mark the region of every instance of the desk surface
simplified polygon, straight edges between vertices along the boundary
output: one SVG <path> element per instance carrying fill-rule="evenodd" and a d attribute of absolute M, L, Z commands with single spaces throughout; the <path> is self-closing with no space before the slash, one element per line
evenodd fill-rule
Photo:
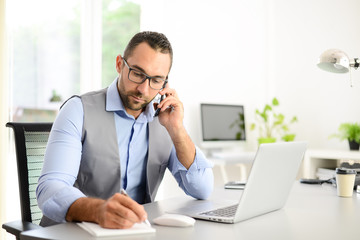
<path fill-rule="evenodd" d="M 153 225 L 156 229 L 156 233 L 147 235 L 142 235 L 127 237 L 125 239 L 145 239 L 149 240 L 158 239 L 218 239 L 240 239 L 244 240 L 249 239 L 325 239 L 330 240 L 349 239 L 359 239 L 358 226 L 360 222 L 360 194 L 354 193 L 353 198 L 341 198 L 336 195 L 336 189 L 332 186 L 328 184 L 320 185 L 306 185 L 296 182 L 293 187 L 287 202 L 283 209 L 244 221 L 234 224 L 215 223 L 201 220 L 197 220 L 194 227 L 186 228 L 182 228 L 168 227 Z M 41 229 L 28 231 L 21 234 L 21 240 L 47 239 L 102 239 L 93 237 L 73 223 L 67 223 Z M 148 213 L 150 222 L 154 218 L 162 214 L 166 211 L 195 200 L 189 197 L 185 196 L 144 205 Z M 217 193 L 221 192 L 226 199 L 237 199 L 240 190 L 229 190 L 217 189 Z M 103 238 L 109 240 L 118 238 Z"/>

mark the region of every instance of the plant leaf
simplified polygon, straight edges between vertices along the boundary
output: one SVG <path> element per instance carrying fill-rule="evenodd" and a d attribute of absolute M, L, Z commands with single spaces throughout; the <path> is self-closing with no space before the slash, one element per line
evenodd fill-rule
<path fill-rule="evenodd" d="M 277 98 L 274 97 L 272 101 L 272 105 L 274 106 L 278 106 L 279 104 L 279 100 L 278 102 Z"/>

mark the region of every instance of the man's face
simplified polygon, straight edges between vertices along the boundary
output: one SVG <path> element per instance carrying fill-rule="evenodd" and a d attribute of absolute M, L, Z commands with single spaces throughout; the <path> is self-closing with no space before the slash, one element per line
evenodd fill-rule
<path fill-rule="evenodd" d="M 137 118 L 147 104 L 149 104 L 159 91 L 152 89 L 149 85 L 149 80 L 147 79 L 144 83 L 138 84 L 133 82 L 128 79 L 129 68 L 125 64 L 121 56 L 117 56 L 116 68 L 119 74 L 118 89 L 122 101 L 127 112 Z M 164 54 L 153 49 L 146 43 L 141 43 L 136 47 L 131 55 L 126 60 L 130 68 L 131 67 L 150 76 L 155 76 L 164 78 L 168 75 L 170 67 L 170 54 Z"/>

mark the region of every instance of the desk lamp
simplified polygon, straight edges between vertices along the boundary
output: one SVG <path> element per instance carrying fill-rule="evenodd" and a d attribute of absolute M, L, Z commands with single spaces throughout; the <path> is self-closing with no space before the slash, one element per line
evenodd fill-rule
<path fill-rule="evenodd" d="M 346 73 L 350 71 L 350 80 L 351 86 L 353 86 L 352 82 L 351 73 L 351 68 L 357 69 L 358 68 L 360 64 L 360 60 L 358 58 L 354 58 L 350 63 L 350 60 L 346 53 L 338 49 L 328 49 L 320 55 L 318 64 L 316 65 L 321 69 L 329 72 L 338 73 Z"/>

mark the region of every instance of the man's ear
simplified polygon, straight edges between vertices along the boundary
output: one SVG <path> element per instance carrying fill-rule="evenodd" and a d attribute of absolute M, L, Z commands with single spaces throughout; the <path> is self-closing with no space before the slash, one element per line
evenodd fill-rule
<path fill-rule="evenodd" d="M 123 59 L 121 55 L 118 55 L 116 58 L 116 69 L 119 74 L 121 73 L 122 69 Z"/>

